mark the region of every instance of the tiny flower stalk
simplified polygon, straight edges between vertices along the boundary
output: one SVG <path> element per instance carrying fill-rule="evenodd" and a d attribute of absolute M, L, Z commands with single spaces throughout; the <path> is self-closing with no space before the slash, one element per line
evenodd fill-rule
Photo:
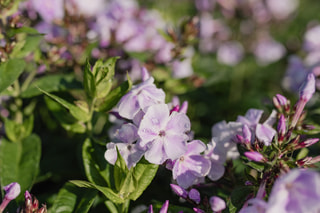
<path fill-rule="evenodd" d="M 20 185 L 16 182 L 14 182 L 4 187 L 4 189 L 6 193 L 4 198 L 0 206 L 0 213 L 2 213 L 11 200 L 13 200 L 20 194 L 21 190 Z"/>

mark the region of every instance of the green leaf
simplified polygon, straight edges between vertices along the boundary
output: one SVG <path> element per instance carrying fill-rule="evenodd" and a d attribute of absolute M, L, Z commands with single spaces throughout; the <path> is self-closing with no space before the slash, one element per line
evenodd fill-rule
<path fill-rule="evenodd" d="M 260 172 L 263 172 L 264 168 L 264 165 L 260 163 L 251 161 L 250 161 L 245 164 L 256 170 Z"/>
<path fill-rule="evenodd" d="M 308 155 L 309 151 L 309 149 L 307 148 L 302 148 L 297 155 L 296 160 L 299 160 L 304 158 Z"/>
<path fill-rule="evenodd" d="M 128 175 L 130 175 L 126 163 L 122 157 L 118 149 L 119 148 L 115 148 L 117 149 L 117 159 L 115 163 L 113 172 L 114 176 L 115 187 L 117 191 L 120 191 L 121 188 Z"/>
<path fill-rule="evenodd" d="M 44 36 L 39 34 L 37 35 L 33 34 L 35 35 L 27 35 L 27 37 L 23 40 L 19 42 L 17 43 L 20 45 L 16 45 L 11 54 L 12 57 L 22 58 L 25 57 L 38 48 L 40 43 Z M 19 43 L 21 42 L 21 44 Z"/>
<path fill-rule="evenodd" d="M 135 167 L 131 168 L 133 170 L 132 174 L 135 184 L 135 190 L 130 194 L 130 198 L 131 200 L 135 200 L 140 197 L 140 196 L 147 187 L 148 187 L 155 176 L 158 169 L 158 165 L 152 164 L 149 163 L 144 160 L 141 160 Z"/>
<path fill-rule="evenodd" d="M 82 154 L 84 167 L 86 175 L 89 181 L 97 185 L 106 186 L 111 187 L 110 173 L 111 169 L 110 168 L 110 164 L 107 164 L 105 159 L 104 156 L 105 149 L 102 149 L 100 145 L 91 142 L 89 138 L 87 138 L 84 142 L 82 148 Z"/>
<path fill-rule="evenodd" d="M 108 199 L 114 203 L 124 203 L 125 200 L 116 193 L 111 189 L 110 188 L 96 185 L 89 182 L 77 180 L 71 180 L 73 181 L 69 181 L 79 187 L 89 188 L 93 188 L 96 189 L 105 195 Z"/>
<path fill-rule="evenodd" d="M 113 204 L 110 200 L 107 200 L 105 203 L 106 206 L 111 213 L 118 213 L 118 211 L 115 205 L 114 206 L 114 202 Z"/>
<path fill-rule="evenodd" d="M 53 92 L 66 91 L 74 89 L 81 89 L 82 87 L 81 83 L 80 82 L 76 80 L 75 75 L 71 74 L 59 74 L 55 75 L 46 75 L 33 81 L 31 85 L 31 86 L 21 93 L 21 97 L 26 98 L 34 97 L 35 96 L 40 95 L 43 93 L 37 88 L 41 88 L 47 92 Z"/>
<path fill-rule="evenodd" d="M 91 66 L 88 60 L 84 70 L 83 81 L 83 83 L 85 91 L 90 98 L 94 98 L 96 95 L 96 84 L 94 76 L 92 72 L 91 71 Z"/>
<path fill-rule="evenodd" d="M 0 64 L 0 93 L 3 91 L 13 83 L 20 75 L 23 71 L 26 65 L 24 61 L 20 59 L 9 59 L 9 60 L 5 62 Z"/>
<path fill-rule="evenodd" d="M 92 205 L 96 197 L 97 193 L 97 191 L 93 189 L 87 188 L 80 188 L 70 183 L 66 183 L 63 187 L 59 192 L 57 198 L 56 198 L 50 211 L 56 213 L 68 213 L 72 212 L 81 213 L 87 213 Z"/>
<path fill-rule="evenodd" d="M 33 127 L 34 118 L 32 114 L 31 116 L 25 118 L 22 124 L 16 122 L 12 120 L 10 120 L 6 118 L 4 124 L 5 122 L 6 133 L 8 138 L 13 142 L 18 141 L 28 136 L 32 133 Z"/>
<path fill-rule="evenodd" d="M 0 148 L 0 185 L 4 186 L 12 182 L 17 182 L 20 184 L 22 193 L 29 190 L 34 182 L 39 170 L 39 165 L 41 153 L 41 143 L 40 139 L 37 135 L 33 134 L 23 140 L 13 143 L 5 139 L 1 139 Z M 23 198 L 23 193 L 19 196 Z"/>
<path fill-rule="evenodd" d="M 63 128 L 68 131 L 70 131 L 76 133 L 84 133 L 86 130 L 86 128 L 84 124 L 77 120 L 71 115 L 67 111 L 63 106 L 46 96 L 44 97 L 47 106 L 50 111 L 54 116 L 60 123 Z"/>
<path fill-rule="evenodd" d="M 12 37 L 20 33 L 24 33 L 34 35 L 41 35 L 36 29 L 29 27 L 21 27 L 19 28 L 10 28 L 7 32 L 8 37 Z"/>
<path fill-rule="evenodd" d="M 97 111 L 108 111 L 112 109 L 126 93 L 130 90 L 132 86 L 132 82 L 129 77 L 128 75 L 128 81 L 123 82 L 121 85 L 111 91 L 106 98 L 96 104 L 96 107 Z"/>
<path fill-rule="evenodd" d="M 244 202 L 248 199 L 248 195 L 254 192 L 254 188 L 251 186 L 240 186 L 242 187 L 235 188 L 232 192 L 231 197 L 231 201 L 234 207 L 237 207 L 235 208 L 239 209 L 243 206 Z"/>
<path fill-rule="evenodd" d="M 59 97 L 49 93 L 40 88 L 39 89 L 39 90 L 57 102 L 67 109 L 68 109 L 72 116 L 73 115 L 77 120 L 85 122 L 89 120 L 90 118 L 90 116 L 83 110 L 77 106 L 68 102 L 65 100 Z"/>

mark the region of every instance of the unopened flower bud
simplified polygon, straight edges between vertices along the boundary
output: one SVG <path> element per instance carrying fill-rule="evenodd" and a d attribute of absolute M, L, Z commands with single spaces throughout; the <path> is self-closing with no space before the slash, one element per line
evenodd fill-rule
<path fill-rule="evenodd" d="M 42 205 L 42 206 L 38 211 L 38 213 L 47 213 L 47 209 L 46 205 Z"/>
<path fill-rule="evenodd" d="M 199 204 L 201 200 L 199 191 L 195 189 L 191 189 L 189 192 L 188 197 L 192 200 L 197 204 Z"/>
<path fill-rule="evenodd" d="M 166 200 L 162 207 L 161 208 L 159 212 L 160 213 L 167 213 L 169 204 L 169 200 Z"/>
<path fill-rule="evenodd" d="M 178 105 L 174 106 L 170 111 L 170 115 L 172 112 L 179 112 L 179 110 L 180 106 Z"/>
<path fill-rule="evenodd" d="M 181 106 L 180 109 L 179 113 L 180 112 L 186 114 L 187 113 L 188 105 L 188 101 L 184 101 Z"/>
<path fill-rule="evenodd" d="M 278 134 L 278 139 L 279 141 L 283 141 L 286 131 L 286 121 L 284 115 L 281 114 L 277 128 Z"/>
<path fill-rule="evenodd" d="M 319 140 L 319 138 L 311 138 L 313 139 L 308 139 L 304 141 L 299 143 L 296 148 L 298 148 L 296 149 L 300 148 L 308 147 L 318 142 Z"/>
<path fill-rule="evenodd" d="M 242 143 L 244 143 L 244 137 L 241 135 L 237 134 L 235 137 L 235 142 Z"/>
<path fill-rule="evenodd" d="M 300 91 L 300 99 L 306 102 L 308 102 L 311 98 L 313 95 L 315 91 L 315 77 L 313 73 L 309 73 L 307 76 L 307 78 L 303 85 L 301 86 Z"/>
<path fill-rule="evenodd" d="M 185 199 L 187 198 L 188 194 L 186 190 L 179 186 L 174 184 L 170 184 L 171 189 L 179 196 Z"/>
<path fill-rule="evenodd" d="M 264 161 L 264 157 L 261 153 L 254 151 L 248 151 L 250 152 L 245 152 L 244 154 L 248 159 L 253 161 L 260 162 Z"/>
<path fill-rule="evenodd" d="M 212 211 L 216 212 L 220 212 L 226 208 L 226 204 L 224 200 L 219 197 L 215 196 L 210 197 L 210 200 L 209 200 Z"/>
<path fill-rule="evenodd" d="M 154 211 L 153 212 L 153 208 L 152 204 L 151 204 L 148 209 L 147 213 L 153 213 Z"/>
<path fill-rule="evenodd" d="M 148 71 L 145 67 L 142 67 L 141 70 L 142 81 L 145 81 L 150 78 L 150 75 Z"/>
<path fill-rule="evenodd" d="M 306 157 L 296 161 L 296 163 L 298 166 L 302 166 L 310 164 L 310 162 L 312 159 L 312 157 L 307 157 L 309 156 Z"/>
<path fill-rule="evenodd" d="M 288 104 L 288 102 L 287 98 L 279 94 L 278 94 L 275 96 L 278 102 L 281 106 L 284 106 Z"/>
<path fill-rule="evenodd" d="M 198 208 L 196 208 L 194 206 L 193 210 L 194 212 L 199 213 L 204 213 L 206 212 Z"/>

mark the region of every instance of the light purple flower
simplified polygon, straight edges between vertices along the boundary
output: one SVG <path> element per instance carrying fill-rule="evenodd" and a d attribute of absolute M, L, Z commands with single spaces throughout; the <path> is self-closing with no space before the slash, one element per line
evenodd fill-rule
<path fill-rule="evenodd" d="M 299 3 L 299 0 L 280 0 L 282 1 L 274 0 L 267 0 L 266 3 L 268 7 L 268 8 L 272 14 L 276 19 L 280 19 L 280 20 L 288 18 L 298 7 Z"/>
<path fill-rule="evenodd" d="M 320 25 L 317 25 L 313 27 L 309 29 L 308 29 L 304 36 L 304 43 L 303 45 L 305 50 L 309 52 L 312 51 L 319 50 L 320 48 Z"/>
<path fill-rule="evenodd" d="M 75 11 L 70 9 L 68 12 L 74 15 L 76 14 L 80 15 L 79 14 L 87 16 L 95 16 L 102 12 L 106 9 L 107 5 L 107 1 L 105 0 L 93 0 L 95 1 L 87 0 L 66 0 L 66 4 L 70 4 L 71 5 L 67 8 L 74 8 L 75 6 L 76 10 Z"/>
<path fill-rule="evenodd" d="M 277 61 L 283 57 L 286 52 L 286 50 L 282 44 L 276 41 L 271 38 L 262 38 L 257 41 L 257 42 L 254 49 L 254 54 L 259 65 L 266 65 L 274 62 Z"/>
<path fill-rule="evenodd" d="M 113 142 L 107 143 L 107 149 L 105 153 L 105 158 L 109 163 L 114 165 L 117 159 L 117 147 L 122 157 L 126 163 L 128 168 L 134 167 L 139 160 L 140 160 L 144 153 L 144 150 L 134 142 L 138 140 L 137 130 L 136 126 L 130 123 L 127 124 L 123 124 L 120 129 L 117 130 L 114 136 L 114 140 L 119 140 L 118 144 Z"/>
<path fill-rule="evenodd" d="M 207 148 L 204 154 L 205 157 L 209 160 L 210 160 L 211 164 L 210 170 L 207 176 L 212 180 L 214 181 L 220 179 L 223 175 L 225 171 L 224 163 L 225 163 L 227 155 L 226 156 L 226 151 L 223 147 L 219 146 L 217 147 L 215 142 L 213 138 L 210 143 L 207 144 Z"/>
<path fill-rule="evenodd" d="M 190 76 L 193 74 L 192 59 L 194 52 L 193 48 L 188 48 L 183 55 L 183 57 L 186 57 L 182 60 L 174 60 L 171 65 L 172 67 L 173 77 L 176 78 L 185 78 Z"/>
<path fill-rule="evenodd" d="M 63 19 L 64 15 L 64 0 L 31 0 L 31 3 L 33 7 L 40 15 L 46 22 L 50 23 L 54 21 L 55 20 L 59 20 Z"/>
<path fill-rule="evenodd" d="M 151 76 L 150 78 L 143 82 L 137 85 L 133 86 L 133 87 L 126 95 L 122 97 L 118 104 L 118 108 L 120 116 L 132 120 L 137 112 L 141 110 L 145 111 L 149 106 L 156 104 L 160 104 L 164 103 L 165 99 L 165 94 L 163 90 L 161 89 L 156 88 L 155 84 L 153 82 L 154 80 Z"/>
<path fill-rule="evenodd" d="M 198 140 L 190 141 L 187 145 L 187 151 L 180 158 L 175 161 L 172 171 L 174 181 L 175 180 L 177 180 L 177 182 L 181 187 L 186 188 L 194 184 L 194 183 L 198 178 L 206 176 L 209 172 L 211 164 L 209 160 L 204 157 L 200 155 L 200 153 L 205 151 L 206 147 L 204 143 Z"/>
<path fill-rule="evenodd" d="M 209 201 L 212 211 L 217 212 L 219 212 L 225 209 L 226 208 L 226 204 L 224 200 L 219 197 L 215 196 L 211 196 L 213 197 L 210 197 Z"/>
<path fill-rule="evenodd" d="M 266 212 L 267 213 L 281 212 L 286 213 L 299 213 L 304 212 L 315 213 L 320 211 L 320 176 L 318 172 L 310 170 L 294 169 L 288 173 L 279 177 L 274 184 L 269 196 L 268 205 Z"/>
<path fill-rule="evenodd" d="M 239 212 L 240 213 L 266 213 L 267 204 L 264 200 L 257 198 L 252 198 L 254 199 L 250 199 L 246 204 Z"/>
<path fill-rule="evenodd" d="M 200 194 L 201 193 L 197 190 L 193 188 L 189 191 L 188 196 L 191 200 L 193 200 L 196 204 L 200 204 L 201 199 Z"/>
<path fill-rule="evenodd" d="M 236 65 L 242 60 L 244 53 L 244 49 L 242 45 L 239 42 L 235 41 L 230 41 L 221 45 L 220 45 L 217 51 L 217 60 L 221 63 L 231 66 L 235 66 Z"/>
<path fill-rule="evenodd" d="M 138 134 L 142 140 L 138 143 L 142 147 L 146 147 L 147 150 L 145 154 L 145 158 L 150 162 L 156 164 L 162 164 L 165 160 L 169 159 L 173 160 L 177 159 L 183 155 L 187 150 L 186 142 L 189 138 L 186 133 L 191 130 L 190 129 L 191 124 L 189 119 L 184 113 L 174 112 L 170 113 L 168 106 L 165 104 L 157 104 L 149 107 L 141 121 Z"/>

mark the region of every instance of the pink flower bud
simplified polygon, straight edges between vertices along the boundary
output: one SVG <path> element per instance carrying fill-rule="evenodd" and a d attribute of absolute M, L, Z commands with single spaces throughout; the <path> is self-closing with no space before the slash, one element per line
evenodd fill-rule
<path fill-rule="evenodd" d="M 299 145 L 295 148 L 301 148 L 308 147 L 318 142 L 319 140 L 319 138 L 315 138 L 311 139 L 308 139 L 298 144 Z"/>
<path fill-rule="evenodd" d="M 169 204 L 169 200 L 166 200 L 162 207 L 161 208 L 159 212 L 160 213 L 167 213 L 168 208 Z"/>
<path fill-rule="evenodd" d="M 279 94 L 277 94 L 276 97 L 277 100 L 280 105 L 283 106 L 287 105 L 288 101 L 287 98 Z"/>
<path fill-rule="evenodd" d="M 284 115 L 281 114 L 277 128 L 278 132 L 279 139 L 277 140 L 282 141 L 284 138 L 284 136 L 286 132 L 286 121 Z"/>
<path fill-rule="evenodd" d="M 244 155 L 250 160 L 258 162 L 262 162 L 264 160 L 264 156 L 260 153 L 255 151 L 251 151 L 249 152 L 245 152 Z"/>
<path fill-rule="evenodd" d="M 185 199 L 187 198 L 188 194 L 186 190 L 179 186 L 174 184 L 170 184 L 171 189 L 179 196 Z"/>
<path fill-rule="evenodd" d="M 302 86 L 301 85 L 300 92 L 300 99 L 306 102 L 308 102 L 311 98 L 315 91 L 315 77 L 313 73 L 309 73 L 306 80 Z"/>
<path fill-rule="evenodd" d="M 153 212 L 153 208 L 152 204 L 151 204 L 148 209 L 147 213 L 153 213 L 154 211 Z"/>
<path fill-rule="evenodd" d="M 180 112 L 186 114 L 187 113 L 188 105 L 188 101 L 184 101 L 181 106 L 180 108 Z"/>
<path fill-rule="evenodd" d="M 199 213 L 204 213 L 206 212 L 198 208 L 193 208 L 194 212 Z"/>
<path fill-rule="evenodd" d="M 210 197 L 210 200 L 209 200 L 212 211 L 216 212 L 220 212 L 226 208 L 226 204 L 224 200 L 219 197 L 215 196 Z"/>
<path fill-rule="evenodd" d="M 199 191 L 195 189 L 191 189 L 189 192 L 188 197 L 192 200 L 197 204 L 199 204 L 201 200 Z"/>

